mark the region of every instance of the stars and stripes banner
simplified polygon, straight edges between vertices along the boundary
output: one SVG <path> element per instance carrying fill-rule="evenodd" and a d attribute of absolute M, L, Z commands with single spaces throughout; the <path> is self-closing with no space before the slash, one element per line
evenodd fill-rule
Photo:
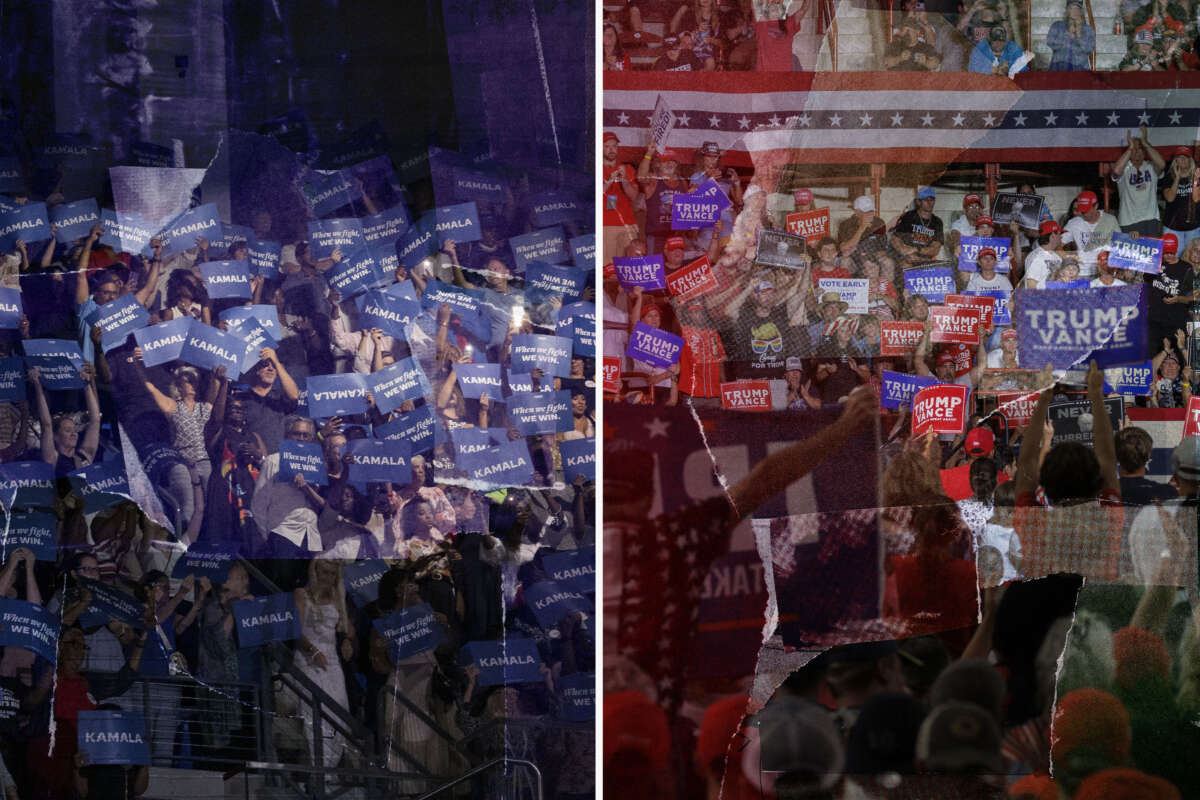
<path fill-rule="evenodd" d="M 745 167 L 762 154 L 775 152 L 812 163 L 999 161 L 1009 162 L 1098 161 L 1114 159 L 1126 144 L 1126 132 L 1146 125 L 1153 146 L 1192 145 L 1200 122 L 1200 77 L 1187 73 L 1049 73 L 1020 74 L 1015 80 L 966 73 L 953 75 L 882 72 L 804 73 L 714 73 L 610 72 L 605 74 L 603 127 L 619 136 L 622 160 L 637 161 L 644 150 L 656 99 L 664 96 L 678 119 L 667 145 L 688 157 L 706 141 L 714 141 L 726 152 L 725 163 Z"/>

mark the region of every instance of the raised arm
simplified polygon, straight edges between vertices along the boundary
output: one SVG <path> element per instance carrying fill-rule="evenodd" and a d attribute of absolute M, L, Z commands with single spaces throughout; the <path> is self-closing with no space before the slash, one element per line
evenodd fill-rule
<path fill-rule="evenodd" d="M 1103 386 L 1103 373 L 1092 359 L 1087 377 L 1087 390 L 1094 422 L 1093 432 L 1094 442 L 1093 448 L 1100 466 L 1104 488 L 1120 493 L 1120 489 L 1114 438 L 1111 421 L 1104 401 Z"/>
<path fill-rule="evenodd" d="M 1149 142 L 1147 127 L 1143 125 L 1141 128 L 1141 137 L 1143 148 L 1154 167 L 1157 172 L 1161 173 L 1165 168 L 1165 160 L 1159 151 L 1153 146 Z"/>
<path fill-rule="evenodd" d="M 85 240 L 77 261 L 77 270 L 75 302 L 77 306 L 86 302 L 90 294 L 87 277 L 87 269 L 90 262 L 91 251 L 94 244 L 103 233 L 103 227 L 97 222 L 92 228 Z"/>
<path fill-rule="evenodd" d="M 264 347 L 260 352 L 260 358 L 264 358 L 270 360 L 276 369 L 281 388 L 285 396 L 293 401 L 299 400 L 299 390 L 297 385 L 277 356 L 276 351 L 272 348 Z"/>
<path fill-rule="evenodd" d="M 839 418 L 807 439 L 772 453 L 762 460 L 741 480 L 729 490 L 729 497 L 739 518 L 747 516 L 773 496 L 810 472 L 817 466 L 835 453 L 855 434 L 871 425 L 878 424 L 878 398 L 871 389 L 861 386 L 852 391 Z"/>
<path fill-rule="evenodd" d="M 1039 393 L 1039 397 L 1029 423 L 1025 427 L 1020 449 L 1014 487 L 1018 496 L 1036 490 L 1039 478 L 1039 461 L 1048 407 L 1053 395 L 1053 386 Z"/>
<path fill-rule="evenodd" d="M 160 274 L 162 245 L 160 240 L 156 238 L 151 240 L 152 256 L 150 260 L 150 268 L 146 278 L 145 285 L 139 290 L 135 296 L 139 303 L 148 309 L 156 296 L 156 290 Z"/>
<path fill-rule="evenodd" d="M 43 388 L 40 383 L 40 373 L 36 367 L 31 367 L 27 373 L 28 381 L 31 385 L 34 396 L 34 401 L 41 431 L 40 440 L 40 450 L 42 460 L 52 465 L 57 464 L 57 453 L 54 443 L 53 422 Z"/>
<path fill-rule="evenodd" d="M 142 352 L 140 347 L 134 347 L 132 362 L 144 387 L 154 400 L 156 405 L 163 414 L 170 416 L 174 414 L 177 409 L 177 403 L 174 399 L 160 391 L 150 379 L 145 370 L 142 358 Z"/>
<path fill-rule="evenodd" d="M 99 436 L 101 424 L 101 412 L 96 385 L 96 371 L 91 363 L 85 361 L 81 376 L 86 380 L 85 399 L 88 421 L 79 449 L 81 453 L 89 463 L 94 460 L 99 444 Z"/>

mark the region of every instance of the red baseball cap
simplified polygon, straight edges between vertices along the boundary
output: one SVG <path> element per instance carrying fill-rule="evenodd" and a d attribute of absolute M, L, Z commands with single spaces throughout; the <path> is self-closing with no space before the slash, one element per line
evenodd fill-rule
<path fill-rule="evenodd" d="M 1145 773 L 1129 767 L 1111 767 L 1090 774 L 1080 785 L 1074 796 L 1074 800 L 1179 800 L 1181 794 L 1175 786 L 1163 778 Z"/>
<path fill-rule="evenodd" d="M 1054 714 L 1051 738 L 1051 754 L 1055 761 L 1060 761 L 1077 748 L 1086 747 L 1110 763 L 1122 763 L 1129 755 L 1132 738 L 1128 713 L 1121 701 L 1111 694 L 1099 689 L 1089 687 L 1072 691 L 1059 699 Z"/>
<path fill-rule="evenodd" d="M 672 236 L 667 239 L 664 249 L 665 252 L 676 249 L 686 250 L 686 242 L 684 238 L 680 236 Z"/>
<path fill-rule="evenodd" d="M 1048 220 L 1041 223 L 1039 227 L 1039 234 L 1044 236 L 1062 232 L 1063 230 L 1057 221 L 1052 220 Z"/>
<path fill-rule="evenodd" d="M 943 351 L 938 355 L 936 363 L 938 367 L 946 363 L 953 364 L 957 362 L 954 354 L 948 351 Z"/>
<path fill-rule="evenodd" d="M 605 695 L 603 712 L 605 733 L 603 747 L 605 766 L 610 766 L 610 760 L 623 751 L 634 751 L 646 756 L 650 770 L 664 770 L 668 764 L 671 734 L 665 713 L 642 694 L 632 690 Z"/>
<path fill-rule="evenodd" d="M 973 204 L 982 206 L 983 203 L 980 195 L 976 193 L 968 193 L 963 197 L 962 205 L 964 210 Z"/>
<path fill-rule="evenodd" d="M 1170 253 L 1174 254 L 1178 252 L 1178 239 L 1176 235 L 1172 233 L 1167 233 L 1162 237 L 1163 245 L 1163 251 L 1166 253 Z"/>
<path fill-rule="evenodd" d="M 1184 145 L 1177 145 L 1172 152 L 1172 157 L 1184 156 L 1191 157 L 1192 153 L 1192 148 Z"/>
<path fill-rule="evenodd" d="M 975 223 L 976 227 L 983 225 L 987 225 L 994 226 L 994 223 L 990 215 L 982 214 L 977 218 Z"/>
<path fill-rule="evenodd" d="M 967 454 L 974 456 L 984 456 L 989 455 L 993 452 L 995 443 L 994 435 L 991 430 L 985 427 L 976 427 L 969 431 L 965 440 L 964 447 Z"/>
<path fill-rule="evenodd" d="M 1093 191 L 1083 191 L 1076 197 L 1076 210 L 1080 213 L 1087 213 L 1098 205 L 1098 197 Z"/>
<path fill-rule="evenodd" d="M 678 152 L 672 149 L 668 149 L 659 154 L 659 161 L 673 161 L 678 163 L 682 160 Z"/>
<path fill-rule="evenodd" d="M 1097 251 L 1097 263 L 1107 266 L 1108 262 L 1109 254 L 1109 250 L 1103 248 Z"/>
<path fill-rule="evenodd" d="M 979 252 L 977 256 L 977 260 L 985 255 L 990 255 L 993 259 L 997 258 L 997 254 L 994 248 L 990 247 L 983 247 Z"/>
<path fill-rule="evenodd" d="M 799 189 L 794 191 L 794 199 L 796 203 L 812 203 L 814 198 L 811 190 L 807 189 Z"/>
<path fill-rule="evenodd" d="M 617 277 L 617 272 L 614 263 L 611 262 L 603 266 L 603 278 L 607 280 L 608 279 Z"/>
<path fill-rule="evenodd" d="M 1001 339 L 1014 339 L 1018 338 L 1018 331 L 1014 328 L 1005 328 L 1001 334 Z"/>
<path fill-rule="evenodd" d="M 605 132 L 603 136 L 603 142 L 606 142 L 610 140 L 620 143 L 619 137 L 615 133 L 611 132 Z"/>

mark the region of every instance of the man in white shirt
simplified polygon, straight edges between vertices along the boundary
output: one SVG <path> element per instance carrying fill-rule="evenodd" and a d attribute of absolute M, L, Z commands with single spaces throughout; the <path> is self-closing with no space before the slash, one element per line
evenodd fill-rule
<path fill-rule="evenodd" d="M 1013 289 L 1010 279 L 1005 275 L 999 274 L 995 271 L 997 257 L 994 248 L 986 247 L 980 250 L 976 261 L 977 271 L 971 275 L 966 287 L 967 292 L 1002 291 L 1011 296 Z"/>
<path fill-rule="evenodd" d="M 280 455 L 277 451 L 264 459 L 255 487 L 251 510 L 260 530 L 266 533 L 268 549 L 274 559 L 306 558 L 323 550 L 317 521 L 316 502 L 320 498 L 300 475 L 288 482 L 277 481 L 280 464 Z M 316 442 L 316 431 L 312 420 L 292 415 L 285 422 L 285 438 L 298 441 Z"/>
<path fill-rule="evenodd" d="M 980 195 L 975 193 L 969 193 L 963 197 L 962 203 L 964 212 L 952 223 L 947 242 L 947 251 L 953 254 L 961 236 L 976 236 L 977 219 L 983 214 L 982 199 Z"/>
<path fill-rule="evenodd" d="M 1100 209 L 1098 199 L 1095 193 L 1090 191 L 1082 191 L 1076 199 L 1076 207 L 1077 215 L 1068 221 L 1062 240 L 1063 244 L 1074 243 L 1080 259 L 1080 278 L 1092 279 L 1097 273 L 1097 255 L 1101 248 L 1110 244 L 1112 234 L 1119 231 L 1120 227 L 1115 217 Z"/>
<path fill-rule="evenodd" d="M 1098 264 L 1099 275 L 1091 281 L 1090 288 L 1099 288 L 1128 285 L 1126 282 L 1116 277 L 1117 271 L 1108 265 L 1108 261 L 1109 249 L 1103 249 L 1098 254 L 1097 266 Z"/>
<path fill-rule="evenodd" d="M 1055 220 L 1041 222 L 1036 246 L 1026 258 L 1024 278 L 1024 288 L 1042 288 L 1051 275 L 1061 266 L 1062 258 L 1060 254 L 1063 230 Z"/>
<path fill-rule="evenodd" d="M 1147 139 L 1147 130 L 1143 125 L 1140 138 L 1127 134 L 1128 147 L 1111 166 L 1111 178 L 1117 184 L 1119 198 L 1118 221 L 1123 232 L 1157 237 L 1161 231 L 1158 207 L 1158 176 L 1165 168 L 1165 161 L 1155 148 L 1150 145 Z"/>

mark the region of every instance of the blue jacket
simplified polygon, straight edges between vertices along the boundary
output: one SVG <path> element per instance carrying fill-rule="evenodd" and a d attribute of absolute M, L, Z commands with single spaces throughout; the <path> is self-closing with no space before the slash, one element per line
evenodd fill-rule
<path fill-rule="evenodd" d="M 968 70 L 973 73 L 990 74 L 995 57 L 989 43 L 986 39 L 977 43 L 970 56 Z M 1011 67 L 1023 54 L 1023 50 L 1014 42 L 1010 40 L 1006 44 L 1004 49 L 999 58 Z"/>

